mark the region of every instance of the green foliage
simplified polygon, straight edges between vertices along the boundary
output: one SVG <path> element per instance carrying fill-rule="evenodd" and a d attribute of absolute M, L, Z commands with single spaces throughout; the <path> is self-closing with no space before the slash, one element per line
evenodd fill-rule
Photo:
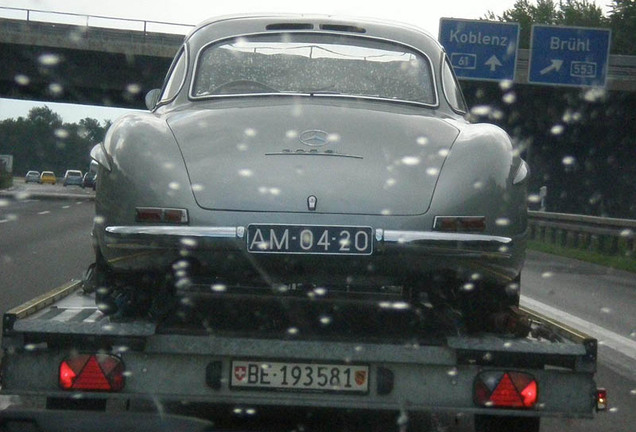
<path fill-rule="evenodd" d="M 14 156 L 14 175 L 22 176 L 29 170 L 52 170 L 60 177 L 68 169 L 87 170 L 90 162 L 89 153 L 93 146 L 102 140 L 109 125 L 106 121 L 103 126 L 95 119 L 87 118 L 80 120 L 79 124 L 73 123 L 63 123 L 62 118 L 47 106 L 32 108 L 26 118 L 22 117 L 0 121 L 0 154 L 10 154 Z"/>
<path fill-rule="evenodd" d="M 529 48 L 532 24 L 560 25 L 605 28 L 610 27 L 612 32 L 611 53 L 616 54 L 636 54 L 636 46 L 634 36 L 636 32 L 636 2 L 632 0 L 611 0 L 609 17 L 604 16 L 602 9 L 593 2 L 588 0 L 562 0 L 557 2 L 553 0 L 517 0 L 511 9 L 506 10 L 499 16 L 490 11 L 485 15 L 486 19 L 505 22 L 518 22 L 520 26 L 520 48 Z"/>
<path fill-rule="evenodd" d="M 580 260 L 617 269 L 636 273 L 636 259 L 628 256 L 611 256 L 591 251 L 560 246 L 534 240 L 528 241 L 528 248 L 534 250 L 555 255 L 563 256 Z"/>

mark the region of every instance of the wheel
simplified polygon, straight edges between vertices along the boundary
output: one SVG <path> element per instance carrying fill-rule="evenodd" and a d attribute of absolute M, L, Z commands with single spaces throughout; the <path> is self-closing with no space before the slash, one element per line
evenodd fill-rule
<path fill-rule="evenodd" d="M 479 415 L 475 415 L 474 422 L 475 432 L 539 432 L 540 428 L 540 417 L 527 417 L 505 416 Z"/>

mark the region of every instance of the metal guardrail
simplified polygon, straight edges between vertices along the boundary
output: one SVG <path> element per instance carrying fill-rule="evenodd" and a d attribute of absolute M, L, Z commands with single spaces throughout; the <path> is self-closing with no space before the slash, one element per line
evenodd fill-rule
<path fill-rule="evenodd" d="M 183 35 L 191 30 L 195 26 L 191 24 L 178 23 L 135 19 L 119 18 L 96 15 L 89 15 L 73 13 L 48 11 L 34 9 L 7 7 L 0 7 L 0 18 L 18 19 L 23 20 L 29 23 L 33 22 L 44 23 L 54 23 L 89 27 L 106 28 L 122 30 L 130 30 L 143 32 L 144 35 L 150 33 L 171 33 Z"/>
<path fill-rule="evenodd" d="M 598 217 L 580 215 L 534 211 L 529 211 L 528 216 L 530 235 L 530 239 L 537 240 L 563 246 L 590 250 L 611 255 L 617 255 L 621 253 L 636 259 L 635 241 L 636 237 L 636 220 Z"/>

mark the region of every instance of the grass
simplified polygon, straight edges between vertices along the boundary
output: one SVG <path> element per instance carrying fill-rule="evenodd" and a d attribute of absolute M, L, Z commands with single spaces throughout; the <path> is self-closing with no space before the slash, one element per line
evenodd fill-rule
<path fill-rule="evenodd" d="M 636 258 L 627 256 L 615 255 L 617 256 L 605 255 L 600 253 L 587 250 L 571 248 L 533 240 L 528 240 L 528 248 L 533 250 L 580 260 L 617 269 L 636 273 Z"/>

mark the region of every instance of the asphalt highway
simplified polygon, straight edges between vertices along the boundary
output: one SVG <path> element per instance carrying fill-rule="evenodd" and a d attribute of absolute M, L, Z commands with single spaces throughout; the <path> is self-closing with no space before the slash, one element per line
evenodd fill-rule
<path fill-rule="evenodd" d="M 595 420 L 579 420 L 550 418 L 542 420 L 542 431 L 608 431 L 625 432 L 633 430 L 636 420 L 636 275 L 612 270 L 554 256 L 530 252 L 522 278 L 522 303 L 546 315 L 552 314 L 599 339 L 601 345 L 597 385 L 608 388 L 610 411 L 596 415 Z M 90 192 L 57 186 L 47 191 L 61 194 L 55 199 L 45 199 L 34 192 L 30 197 L 20 193 L 17 199 L 0 195 L 0 308 L 2 313 L 73 278 L 79 278 L 93 259 L 90 232 L 94 215 L 94 207 Z M 470 416 L 460 416 L 441 430 L 470 430 L 471 423 Z"/>

